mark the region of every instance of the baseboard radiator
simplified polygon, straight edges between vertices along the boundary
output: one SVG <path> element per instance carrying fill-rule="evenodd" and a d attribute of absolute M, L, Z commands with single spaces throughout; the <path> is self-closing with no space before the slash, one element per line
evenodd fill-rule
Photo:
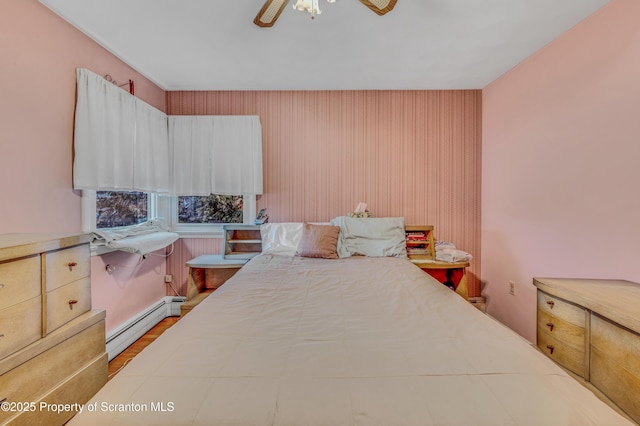
<path fill-rule="evenodd" d="M 145 309 L 124 323 L 107 333 L 106 338 L 106 345 L 109 362 L 166 317 L 180 315 L 180 305 L 185 301 L 185 297 L 167 296 Z"/>

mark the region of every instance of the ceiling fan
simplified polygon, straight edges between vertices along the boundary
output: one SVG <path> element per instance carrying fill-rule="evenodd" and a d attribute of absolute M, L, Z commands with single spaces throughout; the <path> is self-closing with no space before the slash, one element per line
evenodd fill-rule
<path fill-rule="evenodd" d="M 266 1 L 253 21 L 258 27 L 270 27 L 274 25 L 289 0 L 266 0 Z M 369 8 L 377 14 L 381 16 L 392 10 L 398 0 L 358 0 L 363 4 Z M 310 10 L 309 10 L 313 17 L 314 13 Z M 302 10 L 297 6 L 293 6 Z M 328 2 L 333 2 L 336 0 L 330 1 Z M 315 6 L 317 9 L 317 2 Z"/>

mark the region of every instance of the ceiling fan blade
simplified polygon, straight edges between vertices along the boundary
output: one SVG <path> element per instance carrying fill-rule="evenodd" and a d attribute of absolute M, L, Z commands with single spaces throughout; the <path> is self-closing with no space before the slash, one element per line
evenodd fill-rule
<path fill-rule="evenodd" d="M 273 26 L 284 8 L 288 3 L 289 0 L 267 0 L 253 21 L 257 26 L 262 27 L 269 27 Z"/>
<path fill-rule="evenodd" d="M 358 0 L 365 5 L 377 14 L 381 16 L 387 13 L 393 9 L 396 4 L 397 0 Z"/>

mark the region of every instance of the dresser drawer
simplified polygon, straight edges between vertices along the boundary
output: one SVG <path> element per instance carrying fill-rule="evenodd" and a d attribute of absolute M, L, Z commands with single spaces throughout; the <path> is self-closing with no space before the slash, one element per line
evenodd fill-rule
<path fill-rule="evenodd" d="M 543 353 L 565 368 L 583 377 L 587 374 L 588 362 L 586 351 L 586 335 L 585 331 L 586 321 L 586 311 L 582 308 L 566 301 L 538 290 L 537 295 L 537 345 Z"/>
<path fill-rule="evenodd" d="M 19 350 L 28 345 L 34 342 L 42 337 L 42 329 L 41 308 L 42 300 L 41 295 L 4 309 L 0 310 L 0 359 Z"/>
<path fill-rule="evenodd" d="M 66 285 L 47 293 L 46 298 L 46 333 L 49 333 L 85 312 L 91 310 L 91 301 L 90 278 L 88 277 Z"/>
<path fill-rule="evenodd" d="M 85 244 L 52 252 L 46 254 L 46 291 L 49 292 L 67 284 L 90 275 L 90 254 L 89 245 Z"/>
<path fill-rule="evenodd" d="M 85 366 L 93 363 L 95 359 L 102 356 L 105 352 L 105 334 L 104 321 L 100 321 L 94 325 L 0 376 L 0 399 L 6 398 L 9 402 L 26 402 L 37 401 L 45 392 L 56 387 Z M 0 424 L 15 413 L 0 411 Z M 106 358 L 101 365 L 102 377 L 106 378 Z M 81 403 L 87 401 L 72 401 Z"/>
<path fill-rule="evenodd" d="M 591 320 L 591 382 L 636 421 L 640 423 L 640 404 L 637 399 L 640 394 L 640 335 L 593 313 Z"/>
<path fill-rule="evenodd" d="M 538 332 L 537 341 L 537 345 L 543 353 L 553 360 L 558 364 L 567 369 L 584 378 L 586 373 L 585 353 L 584 349 L 578 349 L 569 345 L 558 339 L 545 333 Z"/>
<path fill-rule="evenodd" d="M 38 408 L 41 402 L 49 404 L 58 404 L 71 406 L 74 404 L 84 404 L 106 384 L 107 380 L 107 371 L 108 367 L 107 354 L 105 353 L 102 357 L 96 358 L 93 362 L 77 372 L 67 380 L 60 385 L 56 387 L 50 392 L 42 396 L 41 400 L 35 401 Z M 45 411 L 35 410 L 37 411 L 27 411 L 20 413 L 15 417 L 11 419 L 11 426 L 56 425 L 63 425 L 76 414 L 76 411 L 62 411 L 56 412 L 55 410 Z M 2 421 L 1 414 L 0 415 L 0 421 Z"/>
<path fill-rule="evenodd" d="M 583 308 L 538 290 L 537 295 L 537 303 L 538 311 L 549 314 L 556 318 L 584 329 L 586 322 L 585 310 Z"/>
<path fill-rule="evenodd" d="M 38 296 L 41 294 L 40 256 L 37 255 L 22 259 L 4 262 L 0 262 L 0 310 Z"/>
<path fill-rule="evenodd" d="M 551 337 L 573 347 L 577 350 L 584 351 L 586 346 L 585 337 L 585 327 L 573 324 L 555 316 L 545 311 L 538 309 L 537 316 L 537 327 L 538 335 L 542 333 L 548 334 Z M 581 315 L 586 315 L 583 311 Z"/>

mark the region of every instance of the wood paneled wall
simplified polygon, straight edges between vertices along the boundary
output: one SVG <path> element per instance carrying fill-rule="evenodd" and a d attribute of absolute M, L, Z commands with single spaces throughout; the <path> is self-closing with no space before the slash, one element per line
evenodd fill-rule
<path fill-rule="evenodd" d="M 481 100 L 481 90 L 459 90 L 455 91 L 307 91 L 167 92 L 167 113 L 171 115 L 259 115 L 261 120 L 263 135 L 264 193 L 258 200 L 258 208 L 266 208 L 272 222 L 297 221 L 326 221 L 349 212 L 361 201 L 366 202 L 374 216 L 404 216 L 407 224 L 430 224 L 435 226 L 435 238 L 453 242 L 459 248 L 474 255 L 469 274 L 470 293 L 479 295 L 480 233 Z M 176 273 L 185 263 L 177 258 L 168 262 L 168 273 Z M 189 249 L 194 256 L 200 254 Z"/>

